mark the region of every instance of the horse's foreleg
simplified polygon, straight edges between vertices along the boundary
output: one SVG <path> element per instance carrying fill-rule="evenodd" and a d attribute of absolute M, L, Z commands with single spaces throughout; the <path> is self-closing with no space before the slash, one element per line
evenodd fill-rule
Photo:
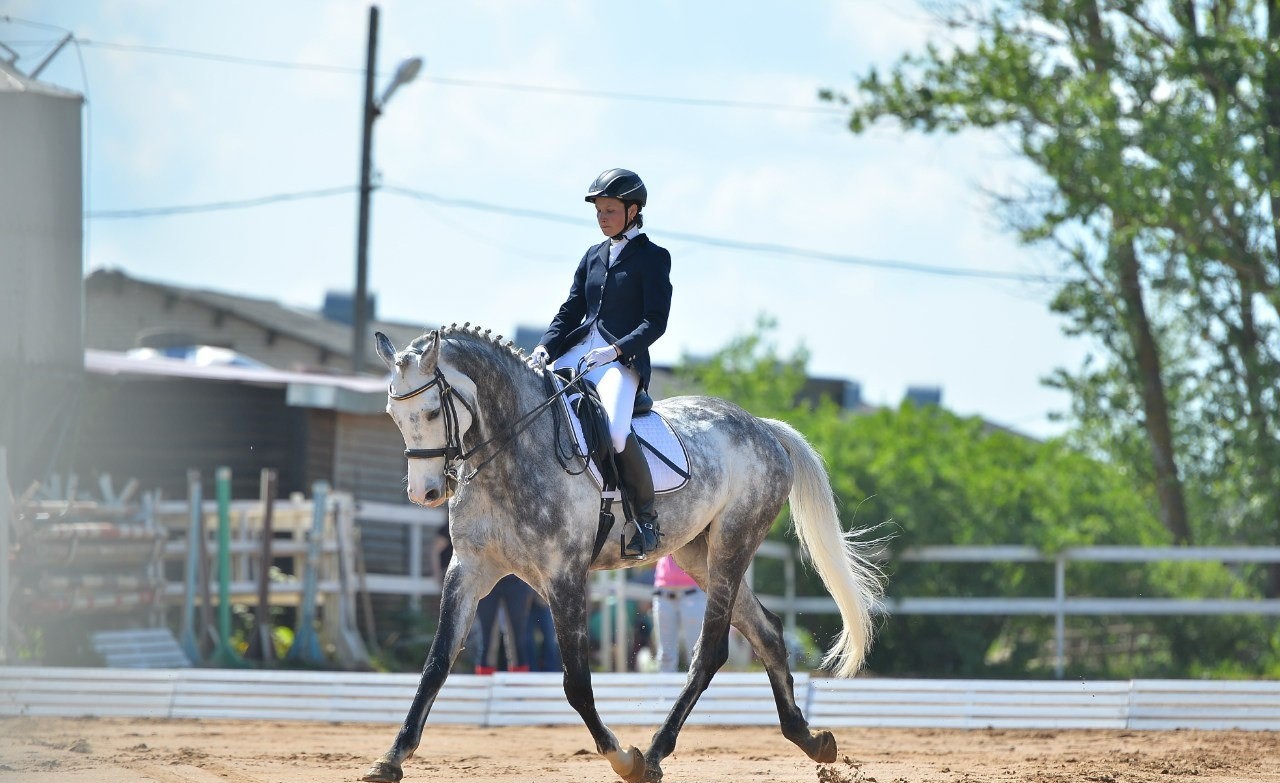
<path fill-rule="evenodd" d="M 583 579 L 570 583 L 561 582 L 554 586 L 548 596 L 564 671 L 563 685 L 568 702 L 577 711 L 596 743 L 597 751 L 607 758 L 616 773 L 627 783 L 640 783 L 645 780 L 646 767 L 644 757 L 637 748 L 622 750 L 615 735 L 604 723 L 596 709 L 591 683 L 589 660 L 590 651 L 587 618 L 586 584 Z"/>
<path fill-rule="evenodd" d="M 420 743 L 425 723 L 431 707 L 465 641 L 475 615 L 479 590 L 471 578 L 465 578 L 460 570 L 450 569 L 445 576 L 442 593 L 439 626 L 430 647 L 417 690 L 406 718 L 391 748 L 376 761 L 361 780 L 376 783 L 398 783 L 403 776 L 402 763 L 412 756 Z"/>
<path fill-rule="evenodd" d="M 735 605 L 733 623 L 750 643 L 756 655 L 765 666 L 773 692 L 783 734 L 816 762 L 833 763 L 837 757 L 837 746 L 834 736 L 828 731 L 812 732 L 806 719 L 794 698 L 793 679 L 788 664 L 788 657 L 781 620 L 763 606 L 750 588 L 744 585 L 740 589 Z"/>

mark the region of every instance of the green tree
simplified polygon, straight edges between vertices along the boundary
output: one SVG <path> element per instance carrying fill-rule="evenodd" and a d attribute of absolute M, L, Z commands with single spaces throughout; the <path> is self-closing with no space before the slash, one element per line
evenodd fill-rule
<path fill-rule="evenodd" d="M 1052 302 L 1070 333 L 1090 336 L 1099 348 L 1082 369 L 1058 371 L 1050 381 L 1073 394 L 1074 441 L 1127 467 L 1152 498 L 1175 541 L 1275 541 L 1280 529 L 1280 274 L 1280 5 L 1262 0 L 1221 0 L 1162 3 L 1109 0 L 1009 0 L 937 4 L 947 22 L 971 35 L 966 44 L 906 55 L 886 77 L 873 69 L 850 95 L 824 94 L 851 106 L 851 129 L 859 133 L 883 117 L 924 132 L 994 129 L 1007 136 L 1043 176 L 1039 182 L 999 200 L 1023 240 L 1058 247 L 1071 275 Z M 1280 596 L 1279 567 L 1272 570 L 1267 593 Z"/>
<path fill-rule="evenodd" d="M 754 333 L 733 340 L 722 350 L 699 360 L 686 357 L 678 369 L 682 379 L 704 392 L 729 399 L 758 415 L 784 419 L 801 430 L 827 461 L 841 517 L 847 524 L 889 536 L 889 597 L 1052 596 L 1052 565 L 1012 563 L 931 565 L 903 561 L 894 556 L 909 548 L 947 544 L 991 545 L 1023 543 L 1049 553 L 1074 545 L 1167 545 L 1170 537 L 1121 465 L 1096 460 L 1065 441 L 1040 442 L 934 407 L 910 406 L 851 417 L 829 403 L 814 407 L 800 402 L 806 375 L 806 352 L 801 348 L 786 354 L 771 339 L 773 321 L 761 318 Z M 971 676 L 1043 674 L 1052 663 L 1043 655 L 1052 634 L 1051 622 L 1043 618 L 894 616 L 885 621 L 869 665 L 878 673 Z M 1144 643 L 1130 660 L 1103 660 L 1085 673 L 1130 676 L 1134 674 L 1180 676 L 1211 671 L 1254 672 L 1276 664 L 1275 643 L 1262 621 L 1234 619 L 1187 623 L 1160 618 L 1141 625 Z M 1219 565 L 1176 565 L 1155 569 L 1072 566 L 1072 589 L 1095 595 L 1248 595 L 1248 587 Z M 755 581 L 765 594 L 781 594 L 782 569 L 758 562 Z M 831 616 L 808 616 L 800 619 L 821 643 L 839 631 Z M 1094 635 L 1110 633 L 1113 618 L 1073 619 L 1073 627 Z M 823 586 L 803 568 L 798 589 L 802 595 L 821 595 Z M 784 513 L 769 535 L 791 542 Z"/>

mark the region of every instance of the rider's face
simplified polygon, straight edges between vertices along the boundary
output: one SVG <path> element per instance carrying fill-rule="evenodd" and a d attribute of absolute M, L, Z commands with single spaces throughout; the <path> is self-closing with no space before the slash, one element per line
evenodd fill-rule
<path fill-rule="evenodd" d="M 629 210 L 620 199 L 609 197 L 598 197 L 595 202 L 598 223 L 603 234 L 611 237 L 621 232 L 627 223 L 627 214 Z"/>

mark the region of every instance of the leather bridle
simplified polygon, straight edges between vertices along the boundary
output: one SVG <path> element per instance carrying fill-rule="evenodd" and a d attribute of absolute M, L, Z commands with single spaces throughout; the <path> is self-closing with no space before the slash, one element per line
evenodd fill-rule
<path fill-rule="evenodd" d="M 472 405 L 450 385 L 438 365 L 432 379 L 425 384 L 403 393 L 396 393 L 392 385 L 387 388 L 390 400 L 399 401 L 410 399 L 438 386 L 441 398 L 441 414 L 444 418 L 445 430 L 445 446 L 438 448 L 406 448 L 403 453 L 407 459 L 443 458 L 445 462 L 444 476 L 449 480 L 464 485 L 468 483 L 522 432 L 530 426 L 535 418 L 574 386 L 585 374 L 585 370 L 579 373 L 569 382 L 521 417 L 512 425 L 508 434 L 493 450 L 491 454 L 466 475 L 458 470 L 462 464 L 498 439 L 503 433 L 497 434 L 477 444 L 469 451 L 464 448 L 458 414 L 454 401 L 459 401 L 475 422 L 476 414 Z"/>
<path fill-rule="evenodd" d="M 405 448 L 404 455 L 410 459 L 426 459 L 443 457 L 446 461 L 446 476 L 456 479 L 455 463 L 464 461 L 475 453 L 475 449 L 469 452 L 464 448 L 457 409 L 454 404 L 454 399 L 459 400 L 474 420 L 475 412 L 465 398 L 458 394 L 437 365 L 432 380 L 423 385 L 406 392 L 397 394 L 390 385 L 388 389 L 389 398 L 396 401 L 403 401 L 417 396 L 439 385 L 441 400 L 441 414 L 444 418 L 446 438 L 444 448 Z"/>

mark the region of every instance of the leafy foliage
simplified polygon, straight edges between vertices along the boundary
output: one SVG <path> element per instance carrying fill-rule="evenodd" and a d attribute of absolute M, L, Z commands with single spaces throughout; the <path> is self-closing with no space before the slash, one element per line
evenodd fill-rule
<path fill-rule="evenodd" d="M 825 96 L 850 106 L 850 128 L 859 133 L 886 118 L 923 133 L 985 129 L 1000 133 L 1041 173 L 1039 180 L 998 199 L 1011 227 L 1027 242 L 1057 249 L 1070 276 L 1051 303 L 1071 334 L 1088 337 L 1096 348 L 1084 367 L 1058 370 L 1049 381 L 1072 394 L 1070 443 L 1125 470 L 1177 541 L 1265 543 L 1280 537 L 1280 146 L 1280 6 L 1264 0 L 1195 0 L 1179 3 L 1084 0 L 1000 0 L 933 4 L 964 43 L 950 47 L 933 45 L 904 57 L 886 74 L 872 69 L 851 96 L 826 90 Z M 1275 566 L 1265 590 L 1270 597 L 1280 596 L 1280 566 Z"/>
<path fill-rule="evenodd" d="M 829 403 L 815 407 L 798 403 L 805 380 L 806 354 L 802 347 L 786 355 L 770 340 L 773 321 L 761 318 L 755 333 L 736 339 L 708 359 L 682 361 L 680 376 L 706 393 L 724 397 L 759 415 L 782 419 L 801 430 L 826 459 L 842 520 L 883 534 L 891 532 L 888 597 L 1051 597 L 1054 590 L 1052 565 L 1015 563 L 928 565 L 898 558 L 906 550 L 931 545 L 1030 545 L 1048 554 L 1072 545 L 1166 545 L 1171 540 L 1154 513 L 1149 495 L 1135 489 L 1134 477 L 1121 466 L 1097 460 L 1065 441 L 1040 442 L 936 407 L 903 406 L 863 415 L 848 415 Z M 869 664 L 876 673 L 969 676 L 1044 674 L 1053 666 L 1046 654 L 1054 629 L 1044 618 L 902 616 L 885 621 Z M 1185 622 L 1175 619 L 1144 621 L 1133 635 L 1144 639 L 1128 656 L 1104 656 L 1084 667 L 1089 674 L 1184 676 L 1225 666 L 1230 671 L 1261 667 L 1279 665 L 1271 632 L 1260 621 L 1234 619 Z M 1175 564 L 1164 567 L 1071 566 L 1072 595 L 1222 596 L 1250 594 L 1249 584 L 1220 566 Z M 757 563 L 756 584 L 763 594 L 782 594 L 783 570 L 762 560 Z M 806 616 L 801 621 L 823 645 L 840 629 L 832 616 Z M 1084 638 L 1100 637 L 1114 627 L 1115 618 L 1072 620 L 1073 632 Z M 817 595 L 824 591 L 814 573 L 798 576 L 800 594 Z M 791 542 L 784 513 L 770 537 Z"/>

